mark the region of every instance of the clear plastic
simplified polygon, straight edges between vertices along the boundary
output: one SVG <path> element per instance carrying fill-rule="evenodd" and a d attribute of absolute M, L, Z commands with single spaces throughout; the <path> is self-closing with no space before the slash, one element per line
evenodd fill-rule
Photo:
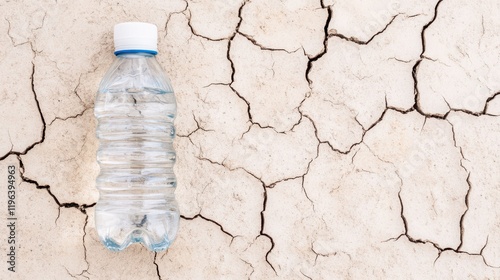
<path fill-rule="evenodd" d="M 133 243 L 141 243 L 151 251 L 161 251 L 167 249 L 176 237 L 179 221 L 179 212 L 174 193 L 176 185 L 176 179 L 173 169 L 176 156 L 173 147 L 173 140 L 175 136 L 174 120 L 176 113 L 176 100 L 170 83 L 153 54 L 142 53 L 119 54 L 102 80 L 97 94 L 94 113 L 98 121 L 97 134 L 100 144 L 97 154 L 100 170 L 96 185 L 100 195 L 95 210 L 96 229 L 101 240 L 108 249 L 115 251 L 123 250 Z"/>

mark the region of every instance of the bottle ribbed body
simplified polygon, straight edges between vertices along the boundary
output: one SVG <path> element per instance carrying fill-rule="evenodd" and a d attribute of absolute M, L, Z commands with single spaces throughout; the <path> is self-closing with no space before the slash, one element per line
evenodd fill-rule
<path fill-rule="evenodd" d="M 100 173 L 97 178 L 96 185 L 100 195 L 96 208 L 96 227 L 101 240 L 110 250 L 122 250 L 132 243 L 141 243 L 151 250 L 158 251 L 167 249 L 176 236 L 179 220 L 179 213 L 174 193 L 176 180 L 173 170 L 176 155 L 173 146 L 175 134 L 174 122 L 176 111 L 175 97 L 170 85 L 153 55 L 136 55 L 119 56 L 105 77 L 97 94 L 94 112 L 98 122 L 96 133 L 99 140 L 97 158 L 100 168 Z"/>

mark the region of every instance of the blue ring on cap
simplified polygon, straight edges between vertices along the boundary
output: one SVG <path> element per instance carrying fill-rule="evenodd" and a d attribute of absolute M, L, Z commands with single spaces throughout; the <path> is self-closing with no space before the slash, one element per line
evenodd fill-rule
<path fill-rule="evenodd" d="M 123 50 L 115 51 L 114 53 L 116 56 L 122 54 L 126 54 L 141 53 L 145 53 L 153 55 L 157 55 L 158 53 L 157 51 L 151 50 L 134 49 L 132 50 Z"/>

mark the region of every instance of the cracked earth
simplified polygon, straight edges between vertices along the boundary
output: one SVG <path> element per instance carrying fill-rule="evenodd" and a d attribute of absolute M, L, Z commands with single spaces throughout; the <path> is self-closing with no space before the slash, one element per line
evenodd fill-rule
<path fill-rule="evenodd" d="M 60 1 L 0 1 L 0 168 L 6 177 L 8 164 L 17 166 L 18 196 L 18 279 L 441 279 L 500 279 L 500 35 L 500 2 L 493 0 L 475 2 L 462 0 L 386 1 L 379 0 L 227 1 Z M 99 195 L 93 185 L 98 172 L 93 104 L 97 85 L 113 59 L 112 26 L 119 21 L 154 22 L 159 28 L 159 60 L 172 80 L 178 101 L 176 152 L 177 195 L 182 217 L 178 239 L 167 252 L 153 253 L 135 245 L 118 254 L 107 251 L 99 242 L 95 231 L 93 208 Z M 1 217 L 6 217 L 6 198 L 0 199 Z M 1 266 L 0 278 L 14 276 Z M 6 252 L 8 243 L 1 241 L 0 250 Z M 1 227 L 0 234 L 7 237 L 7 228 Z"/>

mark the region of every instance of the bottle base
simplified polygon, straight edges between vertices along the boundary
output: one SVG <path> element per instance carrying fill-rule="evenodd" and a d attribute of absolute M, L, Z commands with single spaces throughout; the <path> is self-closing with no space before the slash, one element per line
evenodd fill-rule
<path fill-rule="evenodd" d="M 112 251 L 121 251 L 135 243 L 140 243 L 149 250 L 157 252 L 168 249 L 174 241 L 177 234 L 179 223 L 179 214 L 177 210 L 167 211 L 151 211 L 147 213 L 132 209 L 128 212 L 110 211 L 110 209 L 102 211 L 101 205 L 98 201 L 95 214 L 96 230 L 100 240 L 105 247 Z"/>
<path fill-rule="evenodd" d="M 131 245 L 137 243 L 141 244 L 149 250 L 151 251 L 158 252 L 163 251 L 169 248 L 172 243 L 167 237 L 163 241 L 156 243 L 150 243 L 145 240 L 141 237 L 133 237 L 121 243 L 117 242 L 113 239 L 109 237 L 100 240 L 105 247 L 111 251 L 117 252 L 121 251 L 125 249 Z"/>

